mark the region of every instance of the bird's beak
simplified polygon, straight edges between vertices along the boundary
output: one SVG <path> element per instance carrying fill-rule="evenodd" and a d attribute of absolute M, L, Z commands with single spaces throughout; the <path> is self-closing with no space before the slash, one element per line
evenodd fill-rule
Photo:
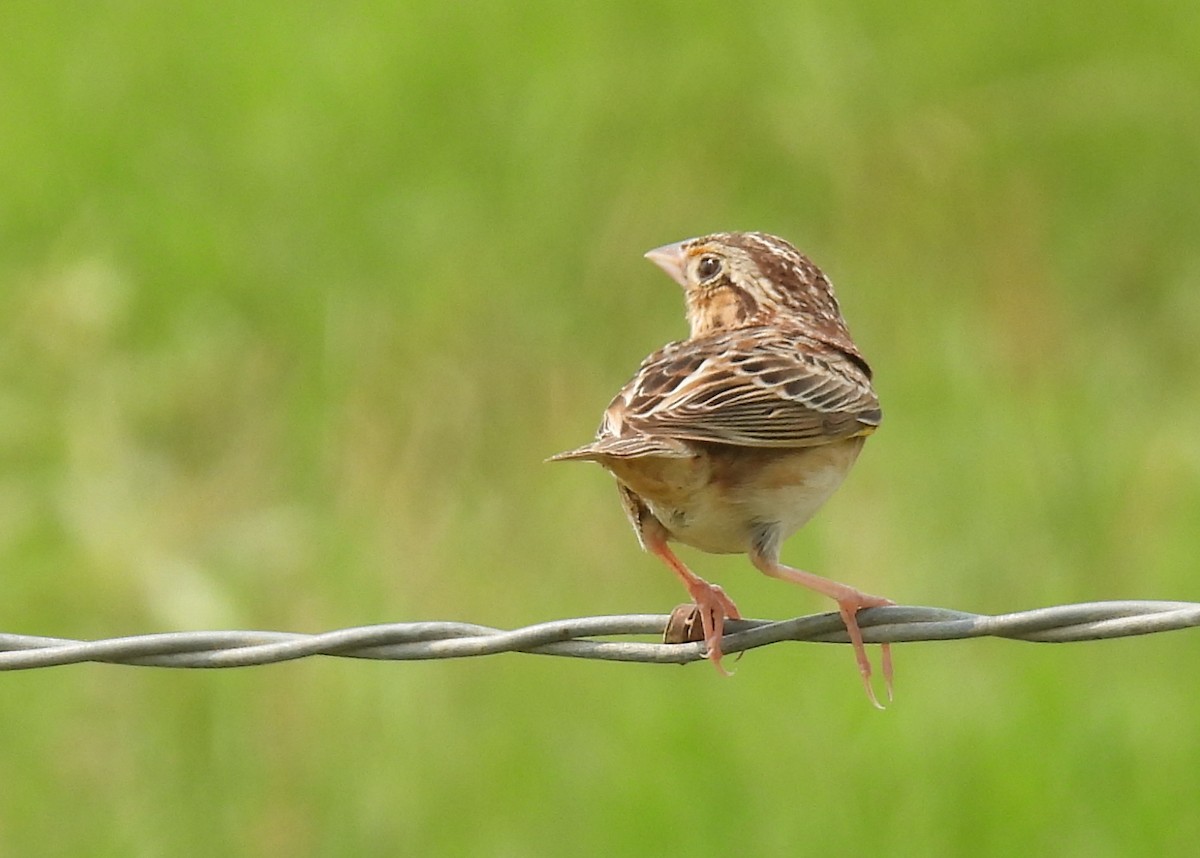
<path fill-rule="evenodd" d="M 670 277 L 682 286 L 687 287 L 684 272 L 685 255 L 682 248 L 686 241 L 681 241 L 650 250 L 644 256 L 654 263 L 667 273 Z"/>

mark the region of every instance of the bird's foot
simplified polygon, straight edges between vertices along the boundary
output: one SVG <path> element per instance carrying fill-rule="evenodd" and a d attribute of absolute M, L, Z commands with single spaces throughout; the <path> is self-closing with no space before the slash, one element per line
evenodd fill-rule
<path fill-rule="evenodd" d="M 740 619 L 741 615 L 733 601 L 726 595 L 720 586 L 697 580 L 688 584 L 688 590 L 694 601 L 677 606 L 669 617 L 663 638 L 665 643 L 679 643 L 701 640 L 705 642 L 708 658 L 721 673 L 729 675 L 721 664 L 722 653 L 721 642 L 724 632 L 725 619 Z"/>
<path fill-rule="evenodd" d="M 891 606 L 896 603 L 888 599 L 867 594 L 846 586 L 845 590 L 835 595 L 839 610 L 855 653 L 856 660 L 866 693 L 871 703 L 878 709 L 884 708 L 879 702 L 872 685 L 872 666 L 867 656 L 861 630 L 857 620 L 858 611 L 865 608 Z M 890 703 L 893 699 L 893 671 L 890 644 L 884 642 L 881 646 L 881 671 L 884 679 L 887 698 Z"/>

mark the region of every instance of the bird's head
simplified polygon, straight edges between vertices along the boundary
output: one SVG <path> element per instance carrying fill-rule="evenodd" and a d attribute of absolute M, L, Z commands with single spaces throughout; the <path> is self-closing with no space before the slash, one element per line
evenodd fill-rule
<path fill-rule="evenodd" d="M 683 287 L 692 337 L 753 326 L 787 323 L 799 324 L 833 345 L 853 347 L 830 281 L 815 264 L 784 239 L 760 232 L 724 232 L 681 241 L 651 250 L 645 255 Z"/>

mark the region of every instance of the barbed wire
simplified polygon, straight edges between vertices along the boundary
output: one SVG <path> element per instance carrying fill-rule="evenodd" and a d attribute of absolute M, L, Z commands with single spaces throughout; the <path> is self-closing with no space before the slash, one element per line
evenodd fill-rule
<path fill-rule="evenodd" d="M 268 631 L 202 631 L 161 633 L 89 641 L 0 633 L 0 670 L 22 670 L 88 662 L 179 668 L 231 668 L 282 662 L 319 655 L 397 661 L 474 657 L 509 652 L 642 663 L 687 663 L 704 658 L 704 645 L 698 642 L 673 644 L 595 639 L 663 634 L 668 615 L 634 614 L 556 620 L 508 630 L 461 622 L 410 622 L 363 626 L 315 634 Z M 1106 601 L 1056 606 L 999 615 L 984 615 L 932 607 L 894 606 L 862 610 L 858 616 L 866 643 L 933 641 L 986 637 L 1057 643 L 1142 635 L 1200 626 L 1200 603 L 1160 601 Z M 787 641 L 848 643 L 844 627 L 836 612 L 776 621 L 749 619 L 727 622 L 722 647 L 729 654 Z"/>

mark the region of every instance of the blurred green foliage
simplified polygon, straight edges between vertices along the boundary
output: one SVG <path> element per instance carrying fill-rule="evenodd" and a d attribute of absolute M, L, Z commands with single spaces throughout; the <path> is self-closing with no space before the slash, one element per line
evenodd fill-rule
<path fill-rule="evenodd" d="M 858 341 L 875 365 L 887 419 L 838 497 L 786 548 L 785 559 L 906 602 L 994 612 L 1107 597 L 1200 599 L 1195 560 L 1200 524 L 1200 6 L 1190 0 L 1124 3 L 597 3 L 5 2 L 0 10 L 0 629 L 80 638 L 207 627 L 319 630 L 389 620 L 460 619 L 507 626 L 566 616 L 669 609 L 682 595 L 672 578 L 639 549 L 599 468 L 540 465 L 545 456 L 588 439 L 604 405 L 646 352 L 685 332 L 676 288 L 639 257 L 647 247 L 717 229 L 758 228 L 789 237 L 831 273 Z M 729 681 L 707 669 L 594 664 L 522 657 L 407 665 L 307 662 L 235 672 L 180 673 L 85 665 L 0 678 L 0 853 L 7 855 L 621 855 L 632 854 L 1191 855 L 1200 832 L 1200 699 L 1188 679 L 1200 662 L 1195 635 L 1184 634 L 1053 648 L 994 641 L 897 647 L 898 701 L 882 716 L 866 705 L 847 648 L 783 645 L 745 656 Z M 699 572 L 725 583 L 749 616 L 787 616 L 830 608 L 809 594 L 762 578 L 742 559 L 687 555 Z"/>

